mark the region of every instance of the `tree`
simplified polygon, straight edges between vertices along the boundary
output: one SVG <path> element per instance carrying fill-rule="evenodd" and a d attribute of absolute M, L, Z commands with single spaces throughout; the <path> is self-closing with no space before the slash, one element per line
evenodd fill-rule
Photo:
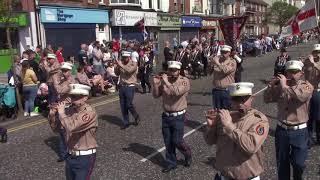
<path fill-rule="evenodd" d="M 271 7 L 269 8 L 266 14 L 266 23 L 270 23 L 276 25 L 278 25 L 280 29 L 280 33 L 282 28 L 292 16 L 294 16 L 298 10 L 298 8 L 289 4 L 288 4 L 285 2 L 278 1 L 274 3 L 273 3 Z"/>
<path fill-rule="evenodd" d="M 13 49 L 11 37 L 11 30 L 16 27 L 12 27 L 12 24 L 11 19 L 15 14 L 13 8 L 17 6 L 20 2 L 19 0 L 0 0 L 0 18 L 2 18 L 2 21 L 6 30 L 6 35 L 8 48 L 10 53 L 11 57 L 13 57 Z M 20 115 L 23 111 L 20 95 L 19 88 L 15 88 L 16 91 L 17 101 Z M 13 67 L 14 76 L 16 76 L 16 73 L 14 68 Z M 14 63 L 12 58 L 12 60 L 12 66 Z"/>

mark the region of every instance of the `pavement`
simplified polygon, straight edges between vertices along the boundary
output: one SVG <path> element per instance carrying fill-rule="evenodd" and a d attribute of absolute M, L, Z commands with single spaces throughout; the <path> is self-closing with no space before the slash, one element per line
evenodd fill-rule
<path fill-rule="evenodd" d="M 186 168 L 180 164 L 176 170 L 167 174 L 161 173 L 164 163 L 164 148 L 161 129 L 161 114 L 162 110 L 161 99 L 153 99 L 151 94 L 136 94 L 134 102 L 142 120 L 138 127 L 132 126 L 126 130 L 120 130 L 121 122 L 121 114 L 117 97 L 97 101 L 93 103 L 99 115 L 99 128 L 97 134 L 97 140 L 99 145 L 96 162 L 92 176 L 92 180 L 127 179 L 183 179 L 187 180 L 212 179 L 216 172 L 213 166 L 215 159 L 215 146 L 209 146 L 204 142 L 203 135 L 204 111 L 210 109 L 212 104 L 211 89 L 211 77 L 206 77 L 199 80 L 191 80 L 191 92 L 188 97 L 188 120 L 185 124 L 185 141 L 192 147 L 193 163 L 190 168 Z M 56 163 L 58 137 L 51 130 L 45 119 L 40 120 L 31 120 L 23 124 L 10 124 L 9 142 L 0 145 L 0 180 L 7 180 L 59 180 L 64 179 L 64 163 Z M 270 133 L 263 147 L 265 154 L 265 172 L 261 175 L 261 179 L 276 180 L 276 166 L 274 140 L 274 135 L 276 124 L 276 117 L 277 109 L 275 104 L 264 104 L 261 94 L 255 98 L 254 107 L 266 114 L 270 122 Z M 249 57 L 244 62 L 243 81 L 249 81 L 255 83 L 254 92 L 261 89 L 266 85 L 262 82 L 271 78 L 273 74 L 273 67 L 278 51 L 256 58 Z M 304 178 L 312 180 L 320 179 L 319 169 L 320 155 L 320 147 L 316 146 L 309 151 Z M 289 55 L 294 58 L 304 55 L 311 51 L 312 44 L 304 44 L 296 47 L 287 48 Z M 177 155 L 183 159 L 182 154 Z"/>

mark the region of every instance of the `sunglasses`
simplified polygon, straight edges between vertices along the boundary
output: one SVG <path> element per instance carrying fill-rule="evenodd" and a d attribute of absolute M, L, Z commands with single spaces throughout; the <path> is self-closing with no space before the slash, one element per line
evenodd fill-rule
<path fill-rule="evenodd" d="M 286 72 L 291 74 L 295 74 L 300 72 L 300 70 L 287 70 Z"/>
<path fill-rule="evenodd" d="M 233 96 L 232 95 L 231 100 L 235 102 L 240 102 L 238 103 L 243 102 L 244 102 L 248 100 L 251 96 Z"/>

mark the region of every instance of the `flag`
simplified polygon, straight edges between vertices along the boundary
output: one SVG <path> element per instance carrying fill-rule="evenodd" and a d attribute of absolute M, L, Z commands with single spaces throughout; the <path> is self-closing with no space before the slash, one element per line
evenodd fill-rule
<path fill-rule="evenodd" d="M 143 18 L 134 24 L 136 25 L 134 26 L 138 27 L 143 36 L 143 39 L 146 40 L 148 36 L 148 34 L 145 27 L 144 18 Z"/>
<path fill-rule="evenodd" d="M 312 29 L 318 26 L 317 24 L 316 9 L 315 5 L 314 0 L 310 0 L 300 9 L 298 11 L 294 16 L 290 18 L 284 27 L 282 27 L 280 38 L 285 37 L 292 35 L 296 35 L 299 34 L 304 31 Z"/>
<path fill-rule="evenodd" d="M 229 17 L 221 19 L 219 21 L 220 28 L 223 34 L 225 42 L 225 44 L 230 46 L 233 48 L 237 47 L 236 46 L 236 40 L 239 39 L 241 31 L 244 26 L 247 19 L 247 16 L 242 16 L 238 17 Z"/>

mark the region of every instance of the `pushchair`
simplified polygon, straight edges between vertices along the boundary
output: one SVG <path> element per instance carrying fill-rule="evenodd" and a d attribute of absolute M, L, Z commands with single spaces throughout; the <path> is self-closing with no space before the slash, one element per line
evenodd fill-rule
<path fill-rule="evenodd" d="M 0 113 L 1 115 L 6 117 L 7 118 L 15 118 L 17 117 L 16 104 L 15 89 L 16 88 L 6 84 L 0 84 Z"/>

